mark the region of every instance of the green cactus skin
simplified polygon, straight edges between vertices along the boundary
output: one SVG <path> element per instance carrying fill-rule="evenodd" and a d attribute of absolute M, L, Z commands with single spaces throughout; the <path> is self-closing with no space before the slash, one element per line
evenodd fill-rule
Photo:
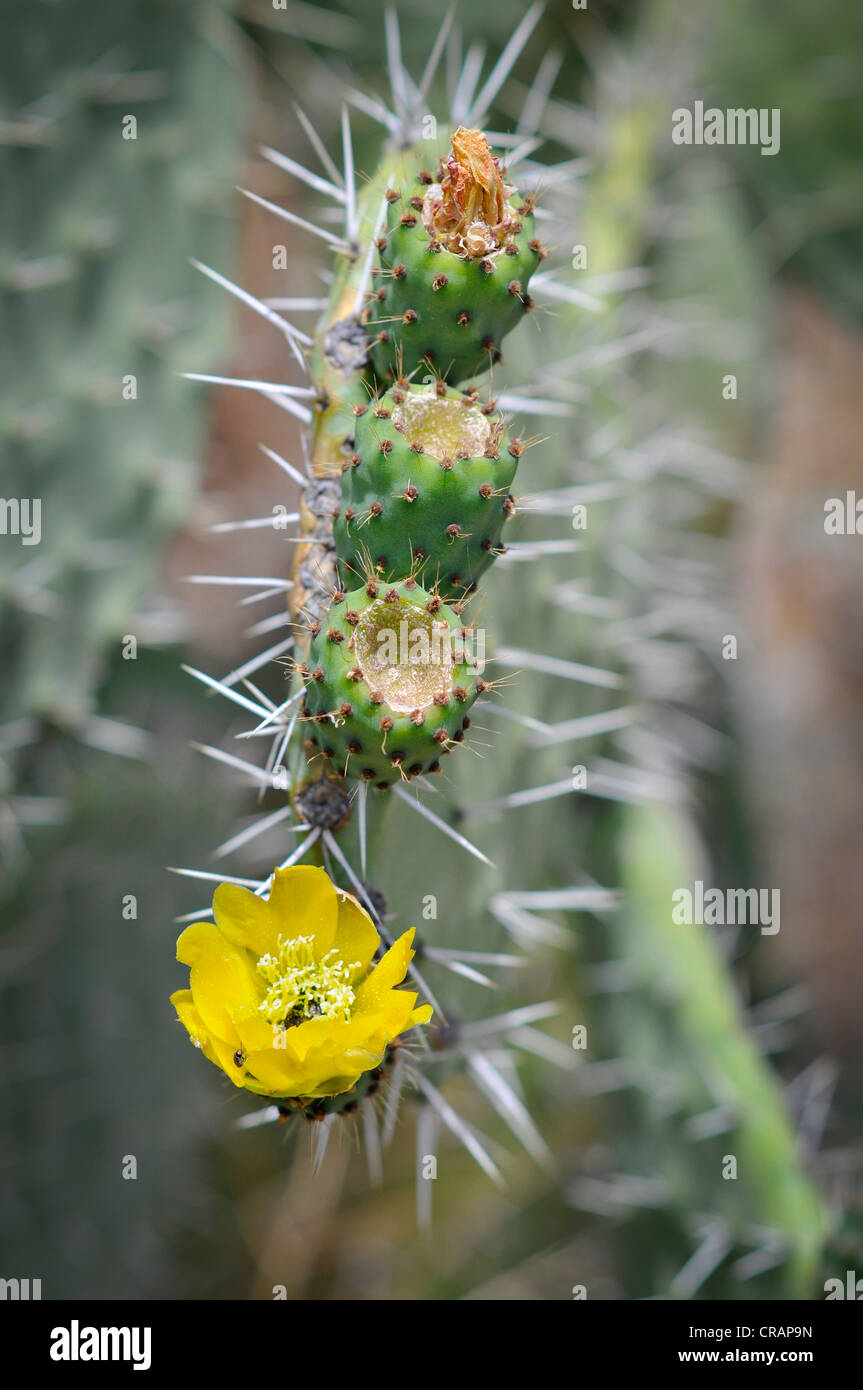
<path fill-rule="evenodd" d="M 513 194 L 510 200 L 517 215 L 501 249 L 476 260 L 446 250 L 426 229 L 421 207 L 432 183 L 430 174 L 422 172 L 400 192 L 390 189 L 386 237 L 381 239 L 377 278 L 382 282 L 375 293 L 367 325 L 373 340 L 372 365 L 380 380 L 391 380 L 413 372 L 425 361 L 443 379 L 459 383 L 500 360 L 500 344 L 505 336 L 533 306 L 526 287 L 545 250 L 536 239 L 531 205 Z"/>
<path fill-rule="evenodd" d="M 700 928 L 674 926 L 668 909 L 673 888 L 697 875 L 700 849 L 685 819 L 666 808 L 627 808 L 620 821 L 622 871 L 628 902 L 637 903 L 636 913 L 609 925 L 616 958 L 627 961 L 640 986 L 637 994 L 604 1001 L 602 1028 L 612 1025 L 624 1055 L 635 1059 L 636 1076 L 644 1068 L 628 1104 L 628 1123 L 635 1126 L 640 1159 L 669 1184 L 669 1210 L 685 1231 L 693 1212 L 712 1212 L 727 1234 L 732 1252 L 743 1253 L 752 1229 L 768 1229 L 784 1255 L 761 1288 L 785 1299 L 809 1297 L 828 1226 L 826 1209 L 800 1158 L 796 1136 L 774 1078 L 743 1023 L 736 996 L 709 937 Z M 679 1058 L 677 1099 L 664 1114 L 646 1077 L 662 1075 L 669 1054 Z M 717 1104 L 729 1106 L 729 1126 L 713 1137 L 693 1138 L 692 1121 Z M 637 1278 L 660 1281 L 663 1255 L 656 1249 L 640 1257 Z M 726 1154 L 739 1162 L 739 1180 L 716 1180 Z M 723 1286 L 721 1273 L 705 1292 L 715 1293 Z M 619 1243 L 623 1251 L 628 1233 L 621 1232 Z"/>
<path fill-rule="evenodd" d="M 475 587 L 478 578 L 502 551 L 501 538 L 504 523 L 516 508 L 510 491 L 522 445 L 510 438 L 493 404 L 479 406 L 475 393 L 464 394 L 439 382 L 425 387 L 398 385 L 361 413 L 357 421 L 354 452 L 343 473 L 341 503 L 334 525 L 334 536 L 343 574 L 362 574 L 371 565 L 384 577 L 421 573 L 448 598 L 457 598 Z"/>
<path fill-rule="evenodd" d="M 477 675 L 475 659 L 458 640 L 466 636 L 459 614 L 410 578 L 387 589 L 371 579 L 363 588 L 337 595 L 325 622 L 313 635 L 307 665 L 304 710 L 314 742 L 338 774 L 373 782 L 381 788 L 438 769 L 441 757 L 462 740 L 469 725 L 467 711 L 486 684 Z M 438 660 L 410 660 L 426 640 Z M 389 663 L 381 639 L 398 642 L 398 661 Z"/>

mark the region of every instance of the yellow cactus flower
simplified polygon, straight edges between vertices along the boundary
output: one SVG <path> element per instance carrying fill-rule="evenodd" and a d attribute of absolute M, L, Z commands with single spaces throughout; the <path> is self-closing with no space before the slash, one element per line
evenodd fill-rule
<path fill-rule="evenodd" d="M 393 1039 L 415 1025 L 429 1021 L 431 1006 L 415 1007 L 417 994 L 399 989 L 412 956 L 413 928 L 400 937 L 373 968 L 371 963 L 381 941 L 371 918 L 352 896 L 336 888 L 323 868 L 299 866 L 275 872 L 268 902 L 241 887 L 221 883 L 214 896 L 215 923 L 195 923 L 178 938 L 177 959 L 190 967 L 190 988 L 175 992 L 170 998 L 193 1043 L 238 1086 L 267 1097 L 315 1099 L 349 1091 L 363 1073 L 376 1069 Z"/>

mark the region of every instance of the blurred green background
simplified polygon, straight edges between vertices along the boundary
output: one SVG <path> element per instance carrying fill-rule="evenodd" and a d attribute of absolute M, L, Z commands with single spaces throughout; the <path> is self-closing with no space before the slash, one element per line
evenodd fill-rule
<path fill-rule="evenodd" d="M 661 567 L 668 545 L 713 567 L 706 581 L 718 629 L 676 632 L 681 672 L 653 703 L 717 734 L 696 766 L 684 821 L 564 799 L 477 828 L 508 881 L 447 856 L 443 886 L 417 884 L 418 824 L 397 827 L 386 897 L 405 927 L 418 920 L 422 891 L 440 891 L 439 945 L 459 941 L 463 922 L 493 950 L 508 937 L 483 909 L 490 891 L 573 884 L 587 864 L 636 905 L 609 920 L 546 913 L 558 936 L 493 1006 L 561 998 L 563 1016 L 548 1027 L 550 1061 L 532 1057 L 521 1074 L 527 1103 L 558 1162 L 553 1175 L 516 1153 L 500 1194 L 456 1145 L 444 1149 L 431 1232 L 415 1228 L 413 1125 L 402 1125 L 377 1188 L 352 1137 L 343 1134 L 315 1175 L 307 1135 L 233 1127 L 245 1107 L 187 1045 L 167 1000 L 179 983 L 172 919 L 205 904 L 206 892 L 165 872 L 168 864 L 200 865 L 256 803 L 187 744 L 226 745 L 242 724 L 179 671 L 182 660 L 220 675 L 244 661 L 258 609 L 238 609 L 228 591 L 184 584 L 188 573 L 285 574 L 291 549 L 282 536 L 206 529 L 296 500 L 256 449 L 260 442 L 299 459 L 295 422 L 260 397 L 180 380 L 183 370 L 279 380 L 291 369 L 282 340 L 187 265 L 192 255 L 262 296 L 322 294 L 316 245 L 237 197 L 235 183 L 314 216 L 316 197 L 260 160 L 262 142 L 311 165 L 313 157 L 291 107 L 299 102 L 334 149 L 347 88 L 385 95 L 383 7 L 365 4 L 170 3 L 4 2 L 0 90 L 1 445 L 3 496 L 43 498 L 41 545 L 0 536 L 0 728 L 2 1275 L 42 1279 L 44 1298 L 269 1298 L 278 1283 L 291 1299 L 567 1299 L 583 1283 L 592 1298 L 821 1296 L 822 1279 L 863 1258 L 855 1233 L 861 1156 L 863 673 L 860 538 L 824 536 L 823 501 L 860 486 L 863 183 L 857 142 L 863 56 L 847 4 L 592 3 L 585 13 L 551 0 L 496 103 L 496 129 L 512 126 L 543 55 L 560 54 L 540 159 L 586 158 L 571 239 L 600 249 L 598 270 L 645 269 L 599 325 L 566 304 L 506 356 L 506 386 L 528 381 L 535 362 L 584 353 L 572 376 L 576 416 L 530 457 L 545 488 L 564 485 L 574 457 L 590 460 L 579 480 L 600 481 L 609 430 L 643 484 L 629 509 L 604 502 L 596 553 L 499 571 L 490 621 L 510 645 L 535 647 L 540 600 L 594 568 L 604 588 L 614 541 Z M 700 1283 L 679 1274 L 713 1228 L 702 1219 L 723 1133 L 681 1157 L 667 1097 L 705 1111 L 699 1052 L 746 1079 L 761 1177 L 729 1218 L 731 1252 Z M 784 921 L 779 939 L 743 934 L 709 956 L 673 961 L 661 953 L 663 884 L 686 881 L 696 863 L 713 883 L 780 885 Z M 674 147 L 670 111 L 699 98 L 721 107 L 780 108 L 782 149 Z M 458 773 L 450 797 L 458 808 L 559 777 L 577 753 L 510 742 Z M 730 1261 L 769 1243 L 775 1188 L 786 1220 L 817 1253 L 803 1273 L 731 1270 Z M 509 692 L 514 707 L 550 723 L 603 707 L 590 691 L 526 679 Z M 493 62 L 525 7 L 460 5 L 458 21 Z M 552 655 L 602 664 L 586 625 L 562 606 L 543 634 Z M 699 1011 L 713 975 L 746 1012 L 747 1029 L 776 1082 L 738 1051 L 736 1013 Z M 445 11 L 402 12 L 405 64 L 420 74 Z M 757 1114 L 783 1105 L 802 1152 L 765 1152 Z M 581 1020 L 592 1035 L 590 1069 L 556 1066 Z M 357 170 L 375 168 L 380 131 L 356 116 Z M 228 871 L 265 873 L 281 852 L 275 835 Z M 680 466 L 654 487 L 645 456 L 678 445 Z M 504 1143 L 457 1076 L 447 1094 Z M 608 991 L 609 967 L 636 972 L 635 995 Z M 737 662 L 717 660 L 717 633 L 740 634 Z M 526 538 L 559 536 L 560 520 L 525 520 Z M 645 1066 L 637 1087 L 617 1087 L 621 1061 Z M 458 1008 L 481 1017 L 484 1003 L 465 985 Z M 272 242 L 288 243 L 289 270 L 272 270 Z M 709 472 L 708 501 L 692 501 L 698 468 Z M 723 374 L 738 376 L 738 399 L 722 399 Z M 641 331 L 651 347 L 613 350 Z M 284 675 L 277 667 L 261 679 L 276 694 Z"/>

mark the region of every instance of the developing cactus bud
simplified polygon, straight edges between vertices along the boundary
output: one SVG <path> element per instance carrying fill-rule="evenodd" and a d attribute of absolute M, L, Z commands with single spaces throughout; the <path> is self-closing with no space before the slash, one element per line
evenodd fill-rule
<path fill-rule="evenodd" d="M 429 386 L 396 386 L 357 418 L 354 456 L 343 472 L 341 502 L 334 524 L 334 539 L 343 572 L 361 573 L 370 565 L 385 578 L 417 573 L 455 600 L 471 589 L 501 550 L 501 532 L 515 506 L 509 490 L 516 470 L 519 445 L 511 440 L 496 409 L 479 405 L 475 393 L 464 394 L 440 382 Z"/>
<path fill-rule="evenodd" d="M 380 250 L 379 287 L 368 318 L 373 368 L 381 380 L 394 379 L 426 362 L 445 380 L 458 382 L 483 370 L 499 358 L 502 339 L 533 305 L 526 291 L 529 279 L 545 251 L 535 239 L 531 201 L 523 202 L 504 181 L 483 132 L 459 127 L 452 137 L 452 152 L 439 169 L 437 182 L 421 172 L 405 189 L 392 190 L 384 249 Z"/>
<path fill-rule="evenodd" d="M 337 598 L 310 646 L 303 711 L 312 738 L 337 773 L 373 782 L 382 787 L 438 769 L 440 758 L 464 738 L 467 712 L 478 694 L 476 658 L 466 650 L 460 616 L 410 579 L 389 587 L 371 580 L 362 588 Z"/>

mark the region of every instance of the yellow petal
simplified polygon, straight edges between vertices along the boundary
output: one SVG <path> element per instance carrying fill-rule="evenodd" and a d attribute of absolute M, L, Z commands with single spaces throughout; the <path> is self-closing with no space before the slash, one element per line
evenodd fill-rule
<path fill-rule="evenodd" d="M 244 1055 L 236 1037 L 233 1041 L 226 1041 L 211 1034 L 211 1043 L 216 1056 L 216 1062 L 228 1078 L 236 1087 L 241 1088 L 246 1085 L 242 1059 Z M 237 1057 L 241 1059 L 238 1064 Z"/>
<path fill-rule="evenodd" d="M 176 958 L 181 963 L 192 966 L 203 956 L 213 951 L 221 949 L 221 934 L 216 924 L 205 922 L 197 922 L 186 928 L 181 934 L 177 942 Z"/>
<path fill-rule="evenodd" d="M 376 1052 L 337 1044 L 335 1039 L 323 1038 L 300 1062 L 287 1049 L 267 1048 L 249 1053 L 244 1062 L 248 1071 L 272 1095 L 300 1095 L 305 1097 L 328 1093 L 320 1088 L 334 1077 L 351 1076 L 351 1085 L 363 1071 L 375 1067 L 380 1060 L 381 1048 Z M 295 1030 L 288 1030 L 286 1038 Z M 252 1085 L 247 1077 L 246 1085 Z"/>
<path fill-rule="evenodd" d="M 275 873 L 269 899 L 269 905 L 280 934 L 288 939 L 302 936 L 314 938 L 314 956 L 318 961 L 333 947 L 338 917 L 338 902 L 334 886 L 324 869 L 313 866 L 295 866 Z"/>
<path fill-rule="evenodd" d="M 269 1049 L 274 1046 L 274 1039 L 283 1037 L 282 1031 L 266 1019 L 263 1014 L 256 1010 L 234 1020 L 237 1031 L 245 1051 L 250 1052 Z"/>
<path fill-rule="evenodd" d="M 210 1062 L 219 1067 L 231 1080 L 238 1087 L 243 1085 L 241 1070 L 236 1065 L 231 1046 L 210 1034 L 195 1004 L 191 990 L 179 990 L 172 995 L 171 999 L 180 1020 L 186 1028 L 190 1036 Z"/>
<path fill-rule="evenodd" d="M 416 1023 L 427 1021 L 432 1011 L 427 1004 L 415 1010 L 416 993 L 394 989 L 387 994 L 382 1005 L 345 1021 L 316 1018 L 280 1034 L 282 1046 L 276 1046 L 276 1034 L 264 1046 L 248 1052 L 244 1059 L 243 1084 L 256 1093 L 273 1097 L 300 1096 L 310 1098 L 340 1093 L 350 1088 L 362 1074 L 376 1068 L 382 1061 L 388 1045 L 397 1034 Z"/>
<path fill-rule="evenodd" d="M 243 1084 L 256 1090 L 263 1087 L 267 1094 L 275 1096 L 288 1096 L 306 1093 L 304 1088 L 305 1078 L 303 1072 L 289 1055 L 282 1051 L 271 1047 L 252 1051 L 246 1055 L 244 1065 L 245 1074 Z"/>
<path fill-rule="evenodd" d="M 247 889 L 237 885 L 224 883 L 218 886 L 213 899 L 214 912 L 219 929 L 236 948 L 243 949 L 248 948 L 257 956 L 262 956 L 276 950 L 279 931 L 277 921 L 269 904 Z"/>
<path fill-rule="evenodd" d="M 191 967 L 190 984 L 195 1006 L 209 1033 L 237 1048 L 240 1042 L 235 1026 L 236 1021 L 256 1012 L 262 995 L 261 985 L 248 952 L 236 950 L 218 928 L 209 924 L 197 924 L 183 933 L 178 946 L 178 957 Z"/>
<path fill-rule="evenodd" d="M 336 1020 L 324 1016 L 308 1019 L 299 1025 L 286 1029 L 286 1048 L 301 1064 L 305 1062 L 311 1049 L 322 1049 L 331 1054 L 338 1052 L 349 1038 L 352 1021 Z"/>
<path fill-rule="evenodd" d="M 392 1014 L 388 1007 L 381 1007 L 373 1010 L 367 1010 L 353 1016 L 345 1026 L 338 1039 L 339 1046 L 345 1051 L 359 1047 L 371 1047 L 373 1051 L 377 1045 L 376 1040 L 387 1035 Z"/>
<path fill-rule="evenodd" d="M 361 967 L 357 974 L 365 973 L 380 943 L 379 935 L 370 916 L 352 895 L 340 892 L 338 896 L 338 917 L 334 945 L 342 961 L 350 966 L 356 963 Z"/>
<path fill-rule="evenodd" d="M 332 1076 L 327 1078 L 317 1086 L 313 1092 L 309 1093 L 310 1098 L 327 1097 L 341 1094 L 354 1086 L 361 1072 L 353 1074 L 341 1076 Z"/>
<path fill-rule="evenodd" d="M 407 1028 L 417 999 L 417 993 L 406 990 L 392 990 L 385 998 L 386 1019 L 385 1026 L 389 1038 L 394 1037 Z"/>
<path fill-rule="evenodd" d="M 212 1062 L 217 1060 L 211 1044 L 209 1034 L 194 1004 L 193 997 L 189 989 L 177 991 L 170 996 L 170 1001 L 174 1006 L 180 1021 L 184 1026 L 193 1042 L 205 1053 Z"/>
<path fill-rule="evenodd" d="M 355 1013 L 362 1010 L 372 1008 L 381 1003 L 386 993 L 403 980 L 413 954 L 411 947 L 415 932 L 415 928 L 411 928 L 394 943 L 364 982 L 357 987 L 354 1008 Z"/>

